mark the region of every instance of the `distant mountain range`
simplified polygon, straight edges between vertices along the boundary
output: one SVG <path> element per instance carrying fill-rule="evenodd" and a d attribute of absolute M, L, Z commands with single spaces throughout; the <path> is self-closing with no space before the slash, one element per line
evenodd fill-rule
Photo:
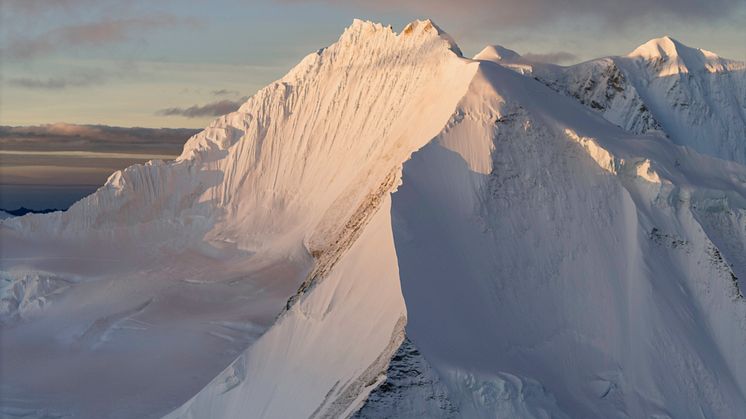
<path fill-rule="evenodd" d="M 35 214 L 45 214 L 59 211 L 63 211 L 66 209 L 44 209 L 38 210 L 21 207 L 13 210 L 5 209 L 0 208 L 0 212 L 12 215 L 13 216 L 22 216 L 30 213 Z"/>

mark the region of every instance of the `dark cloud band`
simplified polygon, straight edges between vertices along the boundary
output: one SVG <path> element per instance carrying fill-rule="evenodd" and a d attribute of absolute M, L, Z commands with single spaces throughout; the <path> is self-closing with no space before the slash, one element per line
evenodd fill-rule
<path fill-rule="evenodd" d="M 167 108 L 156 112 L 157 115 L 172 116 L 181 116 L 189 118 L 193 118 L 215 116 L 223 115 L 237 110 L 249 97 L 243 97 L 237 100 L 221 100 L 202 105 L 194 105 L 186 108 L 178 107 Z"/>
<path fill-rule="evenodd" d="M 179 154 L 183 145 L 188 138 L 199 131 L 194 129 L 173 129 L 161 128 L 157 129 L 133 127 L 129 128 L 100 125 L 80 125 L 61 123 L 35 126 L 0 126 L 0 149 L 7 151 L 26 151 L 41 152 L 56 151 L 115 152 L 169 154 Z"/>
<path fill-rule="evenodd" d="M 82 87 L 98 85 L 105 83 L 109 77 L 104 71 L 88 71 L 84 72 L 58 77 L 43 78 L 25 77 L 10 78 L 6 80 L 7 85 L 30 89 L 45 90 L 58 90 L 70 87 Z"/>

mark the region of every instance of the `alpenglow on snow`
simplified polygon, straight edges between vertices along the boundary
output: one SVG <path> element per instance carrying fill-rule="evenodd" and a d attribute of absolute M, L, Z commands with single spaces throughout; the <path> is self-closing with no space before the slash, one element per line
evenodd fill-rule
<path fill-rule="evenodd" d="M 533 62 L 506 48 L 492 45 L 472 59 L 465 58 L 452 38 L 431 21 L 413 21 L 399 33 L 379 24 L 355 20 L 335 44 L 306 56 L 288 75 L 257 92 L 235 112 L 220 117 L 187 142 L 175 161 L 154 161 L 115 172 L 102 187 L 64 212 L 1 219 L 1 414 L 9 417 L 146 418 L 482 418 L 738 418 L 746 408 L 746 308 L 740 278 L 746 278 L 746 65 L 665 37 L 649 41 L 626 56 L 602 58 L 567 67 Z"/>

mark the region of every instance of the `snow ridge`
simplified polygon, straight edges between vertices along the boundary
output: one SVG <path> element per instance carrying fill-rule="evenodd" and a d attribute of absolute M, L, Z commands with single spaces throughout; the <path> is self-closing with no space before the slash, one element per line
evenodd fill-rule
<path fill-rule="evenodd" d="M 473 59 L 477 60 L 500 61 L 505 61 L 505 62 L 517 60 L 521 57 L 517 52 L 504 47 L 499 45 L 489 45 L 476 55 Z"/>
<path fill-rule="evenodd" d="M 657 70 L 657 76 L 663 77 L 681 73 L 700 72 L 717 73 L 742 70 L 746 67 L 743 63 L 722 58 L 713 52 L 701 49 L 692 48 L 685 45 L 669 36 L 662 37 L 653 39 L 643 44 L 627 55 L 629 58 L 642 60 L 651 63 Z"/>

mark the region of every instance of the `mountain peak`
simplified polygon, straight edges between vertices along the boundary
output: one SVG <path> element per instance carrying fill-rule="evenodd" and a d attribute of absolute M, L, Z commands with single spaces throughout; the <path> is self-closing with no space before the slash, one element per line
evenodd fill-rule
<path fill-rule="evenodd" d="M 743 63 L 721 58 L 713 52 L 688 46 L 667 35 L 659 38 L 652 39 L 641 45 L 626 56 L 633 59 L 641 59 L 653 64 L 658 75 L 664 76 L 668 75 L 703 71 L 713 73 L 728 71 L 739 68 L 743 68 Z"/>
<path fill-rule="evenodd" d="M 375 42 L 384 48 L 393 46 L 394 44 L 407 45 L 411 48 L 418 48 L 434 41 L 444 41 L 446 47 L 460 57 L 464 56 L 453 38 L 444 31 L 430 19 L 412 21 L 405 26 L 400 33 L 396 33 L 390 25 L 384 25 L 366 20 L 354 19 L 351 25 L 347 27 L 337 43 L 339 45 L 358 45 L 362 43 Z M 371 41 L 375 38 L 379 40 Z"/>
<path fill-rule="evenodd" d="M 354 19 L 351 25 L 345 29 L 340 41 L 348 40 L 354 42 L 360 40 L 364 40 L 370 37 L 379 35 L 384 31 L 388 37 L 392 35 L 397 38 L 404 39 L 410 42 L 421 44 L 438 38 L 446 42 L 448 48 L 459 56 L 462 56 L 460 49 L 452 37 L 440 28 L 436 23 L 429 19 L 419 20 L 415 20 L 409 23 L 397 34 L 390 25 L 384 27 L 382 24 L 360 19 Z"/>
<path fill-rule="evenodd" d="M 423 20 L 415 20 L 406 25 L 403 30 L 401 34 L 409 35 L 418 31 L 421 32 L 433 32 L 438 35 L 439 35 L 443 32 L 433 21 L 429 19 Z"/>
<path fill-rule="evenodd" d="M 641 45 L 631 52 L 628 56 L 633 57 L 640 57 L 648 59 L 664 59 L 677 57 L 685 50 L 696 50 L 685 45 L 670 36 L 666 35 L 661 37 L 652 39 Z"/>
<path fill-rule="evenodd" d="M 475 60 L 502 61 L 510 61 L 515 60 L 521 58 L 520 54 L 513 50 L 504 47 L 499 45 L 489 45 L 476 55 L 474 57 Z"/>

